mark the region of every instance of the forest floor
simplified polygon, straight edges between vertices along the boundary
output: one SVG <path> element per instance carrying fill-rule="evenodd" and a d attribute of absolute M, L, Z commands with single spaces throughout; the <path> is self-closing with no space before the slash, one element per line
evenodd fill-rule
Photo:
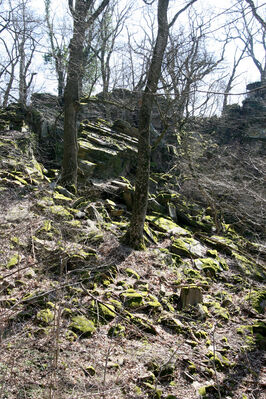
<path fill-rule="evenodd" d="M 266 375 L 265 351 L 266 339 L 265 311 L 266 307 L 264 247 L 245 239 L 229 229 L 220 234 L 184 225 L 180 226 L 166 214 L 150 213 L 146 225 L 147 247 L 145 251 L 135 251 L 122 244 L 121 239 L 131 216 L 121 199 L 108 198 L 96 183 L 94 193 L 91 187 L 83 187 L 76 196 L 53 184 L 49 173 L 39 164 L 31 153 L 20 146 L 21 132 L 2 133 L 0 139 L 1 180 L 0 185 L 0 354 L 0 399 L 54 398 L 59 399 L 156 399 L 190 399 L 194 398 L 265 399 Z M 183 299 L 185 294 L 192 295 L 192 306 Z"/>

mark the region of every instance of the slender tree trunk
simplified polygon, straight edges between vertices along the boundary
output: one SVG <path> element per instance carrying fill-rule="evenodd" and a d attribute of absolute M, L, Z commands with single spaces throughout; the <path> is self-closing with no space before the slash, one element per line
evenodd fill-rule
<path fill-rule="evenodd" d="M 21 44 L 20 43 L 19 52 L 20 57 L 19 74 L 19 102 L 23 104 L 24 105 L 26 105 L 26 91 L 25 64 L 25 59 L 24 38 Z"/>
<path fill-rule="evenodd" d="M 144 247 L 143 234 L 145 220 L 147 207 L 149 188 L 150 166 L 150 127 L 152 108 L 161 72 L 161 67 L 169 35 L 169 28 L 173 25 L 180 14 L 198 0 L 192 0 L 176 13 L 169 25 L 167 19 L 167 13 L 169 4 L 169 0 L 158 0 L 157 16 L 158 22 L 158 28 L 156 42 L 153 52 L 150 66 L 148 72 L 147 82 L 142 99 L 142 104 L 140 109 L 139 124 L 138 159 L 134 199 L 132 215 L 129 228 L 126 234 L 125 239 L 126 243 L 136 249 L 140 249 Z"/>
<path fill-rule="evenodd" d="M 57 75 L 58 73 L 58 95 L 59 99 L 61 99 L 62 100 L 64 93 L 65 80 L 64 79 L 64 72 L 62 68 L 61 70 L 59 66 L 58 70 Z"/>
<path fill-rule="evenodd" d="M 139 125 L 138 159 L 133 212 L 129 228 L 126 237 L 126 242 L 132 247 L 138 249 L 143 247 L 143 231 L 146 214 L 148 197 L 150 169 L 150 127 L 152 107 L 161 71 L 161 67 L 164 53 L 167 44 L 169 27 L 168 29 L 167 14 L 169 0 L 158 0 L 158 30 L 156 42 L 148 75 L 146 87 L 142 99 L 142 104 L 140 110 Z"/>
<path fill-rule="evenodd" d="M 14 64 L 12 64 L 9 81 L 4 94 L 3 101 L 3 107 L 5 107 L 9 104 L 8 103 L 10 92 L 12 88 L 15 77 L 15 69 L 16 63 Z"/>
<path fill-rule="evenodd" d="M 64 150 L 62 168 L 62 184 L 69 188 L 73 187 L 75 188 L 77 184 L 77 154 L 78 150 L 77 141 L 77 114 L 79 109 L 80 89 L 81 91 L 80 84 L 83 72 L 83 45 L 85 38 L 87 13 L 88 13 L 85 1 L 77 0 L 73 15 L 74 21 L 73 36 L 71 40 L 69 50 L 70 49 L 67 81 L 64 96 Z"/>
<path fill-rule="evenodd" d="M 74 20 L 73 32 L 73 36 L 70 42 L 69 51 L 69 59 L 67 80 L 64 95 L 64 152 L 63 157 L 61 183 L 67 188 L 76 191 L 77 183 L 77 170 L 78 166 L 77 157 L 78 152 L 77 137 L 77 117 L 80 104 L 79 102 L 82 89 L 82 82 L 84 65 L 83 58 L 83 51 L 86 32 L 94 21 L 107 5 L 110 0 L 103 0 L 92 15 L 88 16 L 89 11 L 94 3 L 93 0 L 76 0 L 74 9 L 73 6 L 73 0 L 69 0 L 69 7 Z"/>

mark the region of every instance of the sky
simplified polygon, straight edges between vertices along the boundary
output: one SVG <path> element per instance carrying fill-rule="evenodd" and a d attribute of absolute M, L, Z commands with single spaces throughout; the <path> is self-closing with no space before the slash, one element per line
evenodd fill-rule
<path fill-rule="evenodd" d="M 219 44 L 213 39 L 222 38 L 226 29 L 227 22 L 225 18 L 222 14 L 224 10 L 229 9 L 238 0 L 226 0 L 222 1 L 204 0 L 199 0 L 194 4 L 199 14 L 205 15 L 205 19 L 211 19 L 210 27 L 208 28 L 209 44 L 210 51 L 216 54 Z M 238 85 L 232 89 L 232 93 L 240 93 L 245 92 L 246 84 L 255 81 L 259 79 L 258 71 L 254 64 L 250 59 L 246 59 L 242 63 L 239 68 L 238 72 L 240 76 L 238 80 Z M 44 91 L 49 91 L 56 94 L 57 85 L 54 77 L 50 74 L 47 65 L 44 69 L 42 54 L 40 53 L 37 69 L 38 73 L 35 83 L 36 90 Z M 145 26 L 146 23 L 143 19 L 143 0 L 134 0 L 135 9 L 126 26 L 133 28 L 136 32 L 141 32 L 139 25 Z M 61 16 L 66 13 L 68 0 L 51 0 L 51 10 L 56 19 L 60 20 Z M 233 41 L 228 47 L 227 56 L 227 62 L 229 66 L 232 61 L 237 42 Z M 171 0 L 170 4 L 173 14 L 184 5 L 184 1 L 180 0 Z M 31 2 L 38 13 L 43 13 L 44 8 L 42 0 Z M 266 8 L 263 0 L 254 0 L 261 10 Z M 187 21 L 184 15 L 179 19 L 176 24 L 182 24 L 186 25 Z M 232 96 L 232 102 L 240 101 L 244 96 Z M 121 5 L 127 4 L 129 0 L 120 0 Z M 138 33 L 134 38 L 138 41 Z M 169 16 L 172 14 L 170 10 Z"/>

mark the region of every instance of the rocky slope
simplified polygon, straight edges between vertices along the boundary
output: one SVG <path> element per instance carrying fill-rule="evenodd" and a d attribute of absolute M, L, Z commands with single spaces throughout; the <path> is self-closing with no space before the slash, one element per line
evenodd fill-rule
<path fill-rule="evenodd" d="M 136 138 L 118 133 L 99 121 L 82 123 L 90 133 L 80 134 L 80 178 L 82 183 L 78 195 L 74 196 L 56 183 L 58 171 L 47 170 L 36 159 L 36 140 L 25 125 L 21 132 L 14 130 L 2 130 L 0 138 L 0 161 L 1 165 L 0 198 L 1 215 L 0 230 L 1 239 L 0 262 L 0 397 L 9 399 L 30 398 L 83 398 L 130 399 L 159 398 L 163 399 L 196 398 L 262 398 L 265 387 L 265 307 L 266 303 L 264 249 L 262 244 L 240 236 L 229 224 L 218 223 L 212 210 L 188 200 L 170 175 L 157 169 L 151 177 L 151 191 L 145 228 L 146 251 L 134 251 L 122 244 L 121 239 L 129 222 L 133 193 L 131 181 L 119 175 L 131 170 L 136 154 Z M 99 128 L 106 133 L 100 137 Z M 81 152 L 89 146 L 90 152 Z"/>

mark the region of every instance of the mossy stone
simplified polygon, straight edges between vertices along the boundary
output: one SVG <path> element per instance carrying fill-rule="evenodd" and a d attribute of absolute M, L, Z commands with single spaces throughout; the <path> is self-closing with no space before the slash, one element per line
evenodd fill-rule
<path fill-rule="evenodd" d="M 264 290 L 254 290 L 249 293 L 246 297 L 245 299 L 249 301 L 250 301 L 251 304 L 254 310 L 255 310 L 259 313 L 264 313 L 266 309 L 266 289 L 262 289 Z"/>
<path fill-rule="evenodd" d="M 159 323 L 175 332 L 175 333 L 179 334 L 184 333 L 185 329 L 185 327 L 183 323 L 179 320 L 175 318 L 170 314 L 164 314 L 163 316 L 158 319 Z"/>
<path fill-rule="evenodd" d="M 174 235 L 185 236 L 191 236 L 191 233 L 187 230 L 181 227 L 172 221 L 172 220 L 165 218 L 158 214 L 159 215 L 146 216 L 146 220 L 159 229 L 159 230 L 164 232 L 168 234 L 170 233 Z"/>
<path fill-rule="evenodd" d="M 18 254 L 15 254 L 11 256 L 7 262 L 6 268 L 10 269 L 17 265 L 21 260 L 22 258 L 23 257 Z"/>
<path fill-rule="evenodd" d="M 96 372 L 95 368 L 92 366 L 86 366 L 84 369 L 88 375 L 93 376 L 95 376 Z"/>
<path fill-rule="evenodd" d="M 233 366 L 233 363 L 230 362 L 229 359 L 222 355 L 221 353 L 217 352 L 214 358 L 214 354 L 211 350 L 207 355 L 212 362 L 215 362 L 215 367 L 216 365 L 217 370 L 221 371 L 225 369 L 226 368 Z"/>
<path fill-rule="evenodd" d="M 38 312 L 36 317 L 38 321 L 39 321 L 43 324 L 50 324 L 54 319 L 54 312 L 51 311 L 51 309 L 43 309 Z"/>
<path fill-rule="evenodd" d="M 211 305 L 211 311 L 217 316 L 225 320 L 229 320 L 230 315 L 227 309 L 221 306 L 219 302 L 212 302 Z"/>
<path fill-rule="evenodd" d="M 132 269 L 131 268 L 127 268 L 125 271 L 129 277 L 132 277 L 138 280 L 140 279 L 140 277 L 138 273 Z"/>
<path fill-rule="evenodd" d="M 108 332 L 108 336 L 112 338 L 115 337 L 120 337 L 124 336 L 125 331 L 125 327 L 120 324 L 117 324 L 117 325 L 110 327 L 110 328 Z"/>
<path fill-rule="evenodd" d="M 191 258 L 196 258 L 204 256 L 205 252 L 205 249 L 200 242 L 195 240 L 195 239 L 188 237 L 183 237 L 185 238 L 174 239 L 171 246 L 171 252 L 175 253 L 175 254 Z"/>
<path fill-rule="evenodd" d="M 158 311 L 162 310 L 162 306 L 161 304 L 156 297 L 150 294 L 149 294 L 146 301 L 145 302 L 145 309 L 150 312 L 151 311 Z"/>
<path fill-rule="evenodd" d="M 152 323 L 152 322 L 143 318 L 139 316 L 136 316 L 126 311 L 125 313 L 128 320 L 138 328 L 142 331 L 148 333 L 155 335 L 157 335 L 157 333 L 156 329 Z"/>
<path fill-rule="evenodd" d="M 143 298 L 144 298 L 143 294 L 137 292 L 133 290 L 130 289 L 125 292 L 121 293 L 121 297 L 124 302 L 125 306 L 128 308 L 137 308 L 144 305 L 144 303 Z"/>
<path fill-rule="evenodd" d="M 84 337 L 90 337 L 96 330 L 94 323 L 90 320 L 88 319 L 84 316 L 76 316 L 72 318 L 72 323 L 70 324 L 70 328 L 75 332 L 79 333 Z"/>
<path fill-rule="evenodd" d="M 109 305 L 111 304 L 106 305 L 101 303 L 98 303 L 98 306 L 99 312 L 101 316 L 105 321 L 109 321 L 113 320 L 116 316 L 115 309 L 114 305 Z"/>
<path fill-rule="evenodd" d="M 64 207 L 60 205 L 52 205 L 54 206 L 50 206 L 49 209 L 53 215 L 58 216 L 67 220 L 69 220 L 73 219 L 73 217 L 71 213 Z"/>

